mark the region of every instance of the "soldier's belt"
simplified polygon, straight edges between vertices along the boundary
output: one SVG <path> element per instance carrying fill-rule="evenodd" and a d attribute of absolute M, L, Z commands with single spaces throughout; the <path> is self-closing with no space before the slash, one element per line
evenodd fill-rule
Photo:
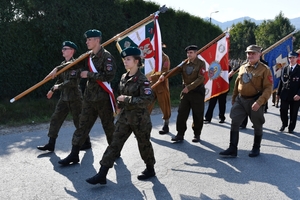
<path fill-rule="evenodd" d="M 239 96 L 245 99 L 252 99 L 256 98 L 262 94 L 258 94 L 251 96 L 247 96 L 239 94 Z"/>

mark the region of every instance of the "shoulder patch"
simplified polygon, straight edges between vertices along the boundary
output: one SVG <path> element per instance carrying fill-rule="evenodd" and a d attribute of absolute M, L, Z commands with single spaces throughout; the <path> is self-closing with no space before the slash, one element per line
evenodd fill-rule
<path fill-rule="evenodd" d="M 76 70 L 72 70 L 70 74 L 71 76 L 75 76 L 76 74 Z"/>
<path fill-rule="evenodd" d="M 204 76 L 206 71 L 205 68 L 203 68 L 200 70 L 200 74 L 203 76 Z"/>
<path fill-rule="evenodd" d="M 268 79 L 272 84 L 273 82 L 273 76 L 271 74 L 269 77 L 268 75 Z"/>
<path fill-rule="evenodd" d="M 106 64 L 106 70 L 108 71 L 112 71 L 113 67 L 112 68 L 112 64 Z"/>
<path fill-rule="evenodd" d="M 152 92 L 151 88 L 144 88 L 144 92 L 146 95 L 150 95 Z"/>

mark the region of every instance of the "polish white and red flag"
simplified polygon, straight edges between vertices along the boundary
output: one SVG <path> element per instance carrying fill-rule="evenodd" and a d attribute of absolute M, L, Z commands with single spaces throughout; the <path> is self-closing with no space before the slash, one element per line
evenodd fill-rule
<path fill-rule="evenodd" d="M 158 21 L 159 15 L 156 13 L 154 16 L 153 20 L 151 20 L 138 27 L 129 33 L 119 39 L 116 44 L 117 47 L 120 52 L 124 49 L 130 46 L 139 48 L 142 52 L 142 56 L 144 59 L 144 66 L 142 69 L 146 76 L 154 72 L 160 72 L 162 63 L 162 42 L 160 28 Z"/>
<path fill-rule="evenodd" d="M 223 37 L 214 43 L 205 50 L 197 56 L 204 61 L 206 65 L 205 80 L 205 101 L 207 101 L 211 98 L 219 95 L 228 91 L 229 89 L 229 76 L 228 78 L 229 70 L 229 32 Z"/>

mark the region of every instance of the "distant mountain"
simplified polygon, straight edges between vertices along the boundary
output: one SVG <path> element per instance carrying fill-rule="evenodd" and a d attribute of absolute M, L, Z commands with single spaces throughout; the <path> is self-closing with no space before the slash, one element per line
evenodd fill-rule
<path fill-rule="evenodd" d="M 236 23 L 243 22 L 245 20 L 249 20 L 256 23 L 257 25 L 261 24 L 264 20 L 256 20 L 252 18 L 248 17 L 240 17 L 242 18 L 235 19 L 230 21 L 222 22 L 217 21 L 212 18 L 211 21 L 214 24 L 218 25 L 222 30 L 226 30 L 227 28 L 232 26 L 234 24 L 238 24 Z M 295 29 L 300 29 L 300 17 L 296 18 L 290 19 L 291 24 L 295 26 L 297 28 Z M 205 18 L 205 20 L 209 20 L 209 18 Z"/>

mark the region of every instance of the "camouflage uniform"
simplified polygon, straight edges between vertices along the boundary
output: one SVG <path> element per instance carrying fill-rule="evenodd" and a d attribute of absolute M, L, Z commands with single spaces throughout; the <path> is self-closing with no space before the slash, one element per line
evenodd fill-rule
<path fill-rule="evenodd" d="M 193 123 L 192 127 L 194 131 L 194 136 L 200 136 L 202 129 L 203 125 L 204 105 L 204 100 L 205 92 L 204 83 L 205 63 L 197 57 L 196 57 L 194 61 L 192 62 L 189 61 L 178 67 L 173 69 L 172 75 L 173 76 L 180 73 L 182 74 L 183 83 L 183 87 L 187 87 L 189 92 L 187 93 L 181 93 L 180 98 L 180 104 L 178 109 L 178 113 L 176 123 L 176 128 L 178 133 L 177 135 L 183 137 L 185 132 L 187 128 L 186 122 L 188 118 L 191 109 L 192 109 L 193 119 Z M 172 71 L 172 70 L 163 74 L 164 75 Z"/>
<path fill-rule="evenodd" d="M 120 92 L 122 95 L 126 95 L 124 102 L 118 102 L 118 106 L 121 110 L 119 117 L 116 123 L 116 127 L 115 131 L 113 135 L 113 139 L 112 143 L 108 146 L 100 162 L 101 165 L 111 168 L 115 160 L 116 156 L 118 156 L 124 144 L 132 132 L 133 132 L 137 140 L 140 154 L 146 165 L 153 166 L 155 162 L 154 154 L 151 142 L 150 141 L 150 134 L 152 127 L 152 125 L 149 112 L 147 108 L 148 104 L 153 100 L 153 94 L 151 89 L 150 84 L 145 75 L 139 71 L 133 76 L 129 78 L 129 72 L 122 75 L 120 83 Z"/>
<path fill-rule="evenodd" d="M 55 111 L 51 117 L 50 126 L 48 133 L 48 137 L 53 138 L 58 138 L 58 133 L 61 127 L 69 112 L 71 112 L 73 119 L 74 124 L 77 129 L 79 126 L 79 116 L 81 111 L 82 105 L 82 93 L 79 86 L 80 80 L 80 70 L 69 69 L 59 75 L 55 85 L 59 85 L 58 88 L 61 91 L 60 98 L 56 106 Z M 65 66 L 66 61 L 61 62 L 61 66 Z M 74 61 L 73 57 L 68 63 Z"/>
<path fill-rule="evenodd" d="M 112 141 L 112 137 L 114 130 L 114 115 L 109 95 L 96 81 L 98 80 L 104 82 L 111 82 L 115 75 L 116 71 L 116 67 L 114 59 L 112 55 L 102 47 L 101 48 L 98 53 L 94 54 L 92 53 L 90 56 L 96 69 L 97 69 L 98 73 L 88 72 L 87 79 L 87 84 L 84 93 L 82 109 L 80 117 L 79 126 L 75 131 L 73 135 L 72 144 L 74 146 L 82 146 L 86 140 L 86 139 L 98 116 L 99 116 L 109 145 Z M 88 59 L 84 59 L 86 60 L 73 67 L 78 68 L 88 68 Z"/>

